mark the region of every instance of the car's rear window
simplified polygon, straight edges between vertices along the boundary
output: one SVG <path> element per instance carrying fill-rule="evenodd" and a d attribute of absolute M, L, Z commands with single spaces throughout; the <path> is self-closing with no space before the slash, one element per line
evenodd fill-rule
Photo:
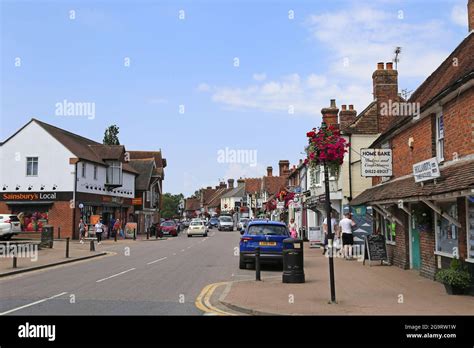
<path fill-rule="evenodd" d="M 285 226 L 271 225 L 253 225 L 249 227 L 247 234 L 252 235 L 288 235 L 287 229 Z"/>
<path fill-rule="evenodd" d="M 229 217 L 220 217 L 220 221 L 225 222 L 230 222 L 233 220 Z"/>
<path fill-rule="evenodd" d="M 202 226 L 203 224 L 203 222 L 201 222 L 195 221 L 191 223 L 191 226 Z"/>
<path fill-rule="evenodd" d="M 162 225 L 163 226 L 174 226 L 175 224 L 174 222 L 168 221 L 167 222 L 163 222 Z"/>

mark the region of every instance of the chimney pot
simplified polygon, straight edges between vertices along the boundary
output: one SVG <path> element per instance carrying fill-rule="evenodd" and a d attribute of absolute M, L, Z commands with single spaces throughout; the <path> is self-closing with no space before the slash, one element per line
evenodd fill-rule
<path fill-rule="evenodd" d="M 377 70 L 384 70 L 384 64 L 383 62 L 379 62 L 378 64 L 377 62 Z"/>
<path fill-rule="evenodd" d="M 350 104 L 349 106 L 349 110 L 354 110 L 354 105 Z"/>
<path fill-rule="evenodd" d="M 336 108 L 336 100 L 335 99 L 331 99 L 330 102 L 331 109 L 332 108 Z"/>
<path fill-rule="evenodd" d="M 347 107 L 347 105 L 343 104 L 342 107 L 342 111 L 346 111 Z"/>
<path fill-rule="evenodd" d="M 234 179 L 230 178 L 229 180 L 228 178 L 228 188 L 234 188 Z"/>
<path fill-rule="evenodd" d="M 469 32 L 470 32 L 474 31 L 474 0 L 468 0 L 467 9 L 468 7 L 468 28 Z"/>
<path fill-rule="evenodd" d="M 386 69 L 389 70 L 393 70 L 393 63 L 391 62 L 387 62 L 386 65 Z"/>
<path fill-rule="evenodd" d="M 272 176 L 272 172 L 273 168 L 270 166 L 268 166 L 267 169 L 267 176 L 270 177 Z"/>

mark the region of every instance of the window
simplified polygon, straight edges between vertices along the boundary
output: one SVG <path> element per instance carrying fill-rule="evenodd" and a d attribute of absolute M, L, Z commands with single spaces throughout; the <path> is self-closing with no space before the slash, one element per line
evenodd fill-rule
<path fill-rule="evenodd" d="M 451 255 L 458 255 L 458 227 L 440 215 L 436 213 L 436 249 L 438 252 L 447 253 Z M 439 204 L 441 210 L 457 220 L 458 216 L 457 207 L 457 202 L 446 202 Z"/>
<path fill-rule="evenodd" d="M 106 183 L 109 185 L 115 185 L 120 186 L 122 183 L 122 163 L 117 161 L 109 161 L 108 163 L 106 179 Z"/>
<path fill-rule="evenodd" d="M 377 214 L 377 221 L 376 225 L 377 231 L 378 232 L 385 237 L 386 241 L 389 242 L 395 243 L 395 229 L 396 225 L 394 222 L 390 222 L 390 221 L 380 214 Z"/>
<path fill-rule="evenodd" d="M 314 170 L 315 170 L 315 185 L 321 185 L 321 166 L 317 166 Z"/>
<path fill-rule="evenodd" d="M 86 163 L 84 162 L 82 162 L 82 175 L 81 173 L 82 178 L 86 178 Z"/>
<path fill-rule="evenodd" d="M 149 202 L 150 202 L 150 191 L 146 191 L 146 201 Z"/>
<path fill-rule="evenodd" d="M 27 166 L 26 171 L 26 175 L 29 176 L 38 176 L 38 157 L 27 157 L 26 160 Z"/>
<path fill-rule="evenodd" d="M 467 237 L 468 239 L 467 244 L 468 254 L 468 258 L 473 259 L 474 259 L 474 197 L 470 196 L 469 198 L 468 196 L 468 211 L 467 215 L 468 219 L 468 230 Z"/>
<path fill-rule="evenodd" d="M 440 113 L 436 116 L 436 150 L 437 158 L 440 162 L 444 160 L 444 122 L 443 115 L 444 114 Z"/>
<path fill-rule="evenodd" d="M 98 166 L 96 165 L 94 165 L 94 180 L 97 180 Z"/>

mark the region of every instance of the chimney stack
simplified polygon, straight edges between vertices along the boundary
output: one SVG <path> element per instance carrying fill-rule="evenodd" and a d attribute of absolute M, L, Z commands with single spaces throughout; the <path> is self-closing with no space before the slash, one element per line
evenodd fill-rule
<path fill-rule="evenodd" d="M 230 178 L 232 179 L 228 179 L 228 188 L 234 188 L 234 179 Z"/>
<path fill-rule="evenodd" d="M 474 31 L 474 0 L 468 0 L 467 9 L 468 7 L 468 28 L 469 32 L 470 32 Z"/>
<path fill-rule="evenodd" d="M 272 172 L 273 168 L 270 166 L 268 166 L 267 169 L 267 175 L 268 177 L 272 177 Z"/>
<path fill-rule="evenodd" d="M 207 187 L 208 191 L 209 190 L 213 188 L 210 186 Z"/>
<path fill-rule="evenodd" d="M 331 99 L 330 103 L 330 107 L 324 108 L 321 110 L 323 123 L 324 122 L 325 122 L 327 126 L 333 125 L 337 126 L 338 124 L 338 120 L 337 118 L 339 110 L 336 106 L 336 102 L 335 99 Z"/>
<path fill-rule="evenodd" d="M 355 108 L 354 107 L 351 103 L 348 110 L 346 105 L 342 105 L 342 109 L 339 113 L 339 121 L 341 130 L 344 130 L 351 124 L 355 121 L 357 115 L 357 111 L 353 109 Z"/>
<path fill-rule="evenodd" d="M 223 181 L 219 183 L 221 184 L 215 188 L 226 188 L 227 186 L 225 182 Z"/>
<path fill-rule="evenodd" d="M 290 164 L 288 160 L 280 160 L 279 163 L 279 176 L 285 176 L 289 174 L 289 164 Z"/>
<path fill-rule="evenodd" d="M 241 178 L 240 177 L 237 181 L 237 187 L 241 187 L 245 185 L 245 180 Z"/>
<path fill-rule="evenodd" d="M 388 106 L 390 102 L 392 103 L 400 101 L 398 93 L 398 71 L 393 69 L 393 63 L 389 62 L 386 65 L 386 70 L 384 67 L 384 63 L 378 63 L 377 68 L 372 75 L 373 81 L 373 95 L 377 105 L 377 133 L 383 133 L 399 115 L 382 115 L 380 110 L 389 110 Z"/>

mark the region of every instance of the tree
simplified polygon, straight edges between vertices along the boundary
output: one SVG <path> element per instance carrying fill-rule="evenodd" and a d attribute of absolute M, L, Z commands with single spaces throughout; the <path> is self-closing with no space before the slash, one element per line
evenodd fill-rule
<path fill-rule="evenodd" d="M 105 131 L 103 140 L 103 144 L 106 145 L 120 145 L 119 139 L 118 137 L 119 131 L 119 127 L 115 125 L 110 125 Z"/>
<path fill-rule="evenodd" d="M 174 195 L 170 193 L 165 193 L 162 197 L 162 203 L 163 201 L 162 207 L 161 216 L 166 219 L 169 219 L 179 215 L 179 204 L 181 199 L 184 199 L 184 195 L 180 194 Z"/>

